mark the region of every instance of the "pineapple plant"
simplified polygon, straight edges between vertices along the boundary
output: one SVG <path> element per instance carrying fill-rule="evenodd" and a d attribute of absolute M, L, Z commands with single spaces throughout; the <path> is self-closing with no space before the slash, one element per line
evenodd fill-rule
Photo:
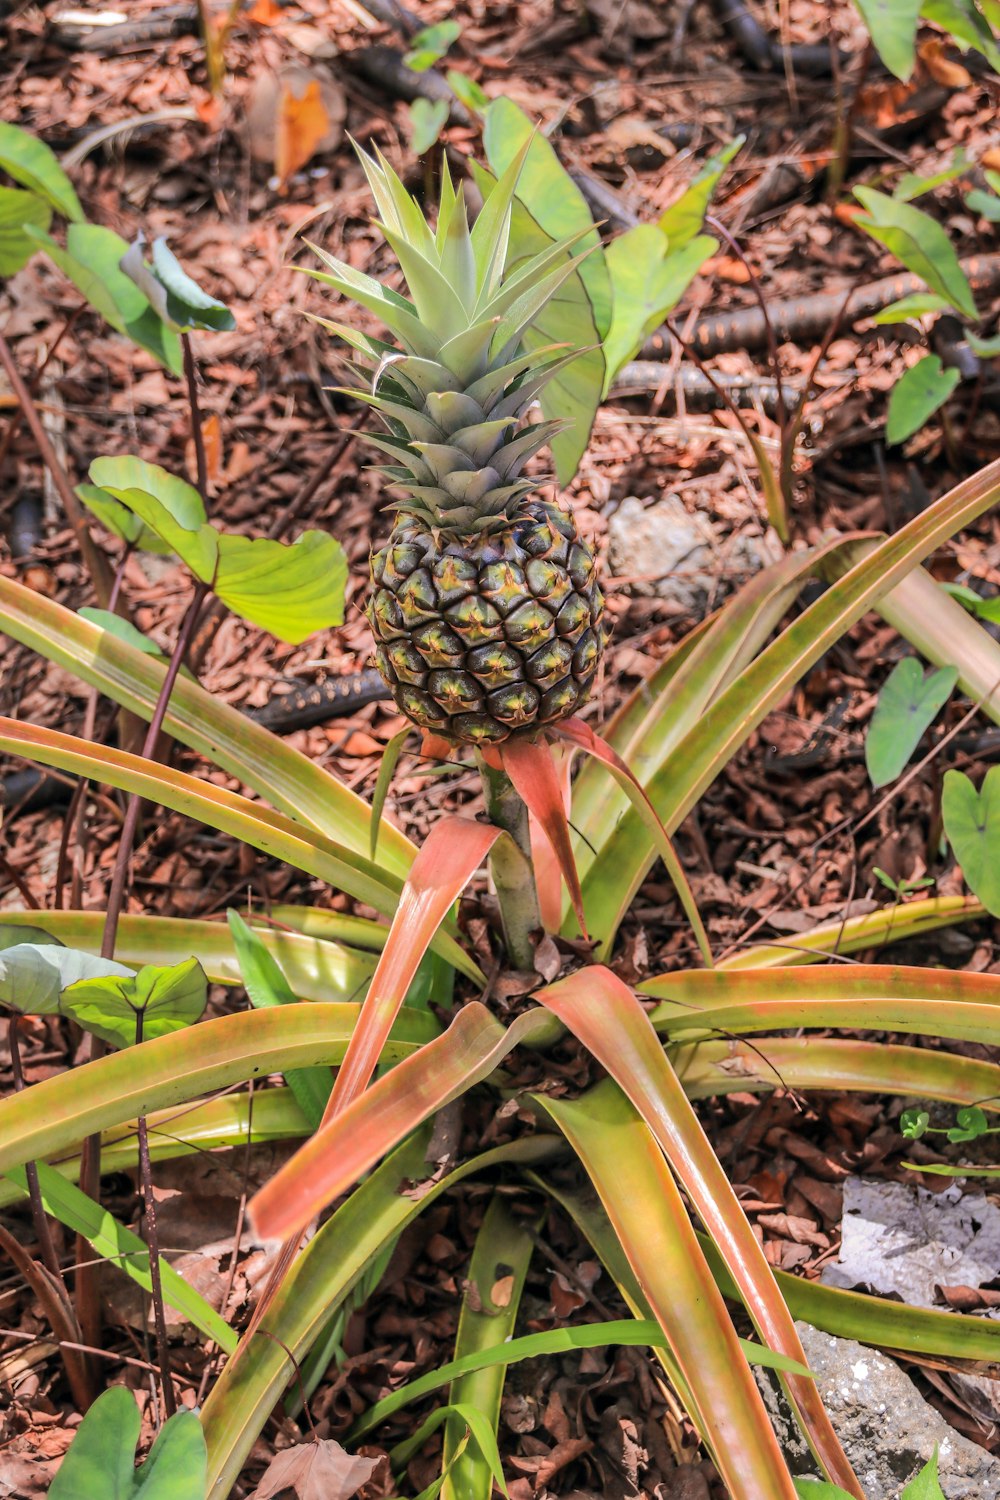
<path fill-rule="evenodd" d="M 379 316 L 397 342 L 388 343 L 327 319 L 318 320 L 352 347 L 350 394 L 374 408 L 386 430 L 368 438 L 390 460 L 380 468 L 395 490 L 395 523 L 387 541 L 372 552 L 368 615 L 376 642 L 375 662 L 401 712 L 415 724 L 453 743 L 487 746 L 554 724 L 575 713 L 592 686 L 605 641 L 604 602 L 593 554 L 568 513 L 537 495 L 537 480 L 524 476 L 524 466 L 565 424 L 559 420 L 532 420 L 530 410 L 550 380 L 582 351 L 531 339 L 534 321 L 588 252 L 573 254 L 582 234 L 569 236 L 506 271 L 512 204 L 527 145 L 497 181 L 479 174 L 488 196 L 471 226 L 463 184 L 455 190 L 445 161 L 435 230 L 385 159 L 358 152 L 381 217 L 378 224 L 405 275 L 410 300 L 313 246 L 328 270 L 309 273 Z"/>

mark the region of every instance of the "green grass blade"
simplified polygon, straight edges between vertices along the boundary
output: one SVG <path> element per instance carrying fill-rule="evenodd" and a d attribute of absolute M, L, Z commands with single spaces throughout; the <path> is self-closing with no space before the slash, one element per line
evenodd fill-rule
<path fill-rule="evenodd" d="M 480 1227 L 469 1269 L 469 1282 L 463 1299 L 455 1345 L 457 1359 L 472 1356 L 512 1337 L 534 1243 L 524 1226 L 512 1217 L 502 1198 L 494 1194 Z M 442 1456 L 444 1479 L 442 1492 L 447 1500 L 490 1500 L 495 1472 L 477 1435 L 477 1445 L 467 1445 L 460 1456 L 458 1450 L 465 1438 L 466 1422 L 462 1414 L 467 1407 L 478 1411 L 496 1440 L 507 1365 L 492 1362 L 454 1376 L 447 1399 L 453 1411 L 446 1424 Z"/>
<path fill-rule="evenodd" d="M 83 1236 L 100 1256 L 113 1263 L 148 1293 L 152 1291 L 147 1245 L 141 1238 L 123 1225 L 91 1198 L 67 1181 L 55 1169 L 39 1161 L 36 1165 L 43 1204 L 46 1211 L 73 1232 Z M 183 1314 L 191 1324 L 230 1354 L 236 1347 L 237 1335 L 231 1326 L 194 1288 L 190 1287 L 166 1259 L 161 1258 L 160 1276 L 164 1300 Z M 25 1198 L 28 1194 L 26 1175 L 22 1167 L 5 1174 Z"/>

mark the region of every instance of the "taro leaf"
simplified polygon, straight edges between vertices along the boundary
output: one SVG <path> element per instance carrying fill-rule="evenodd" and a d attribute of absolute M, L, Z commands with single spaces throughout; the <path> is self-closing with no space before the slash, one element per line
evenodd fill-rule
<path fill-rule="evenodd" d="M 100 1396 L 85 1416 L 48 1491 L 48 1500 L 79 1500 L 83 1495 L 108 1500 L 204 1500 L 207 1481 L 207 1450 L 200 1422 L 193 1411 L 179 1411 L 164 1424 L 146 1461 L 137 1470 L 134 1466 L 141 1419 L 133 1393 L 123 1386 L 112 1386 Z"/>
<path fill-rule="evenodd" d="M 250 1001 L 256 1009 L 298 1003 L 298 999 L 277 962 L 256 931 L 250 928 L 234 908 L 227 909 L 227 921 L 233 938 L 242 980 Z M 290 1070 L 284 1074 L 285 1079 L 311 1128 L 315 1130 L 321 1123 L 332 1087 L 333 1077 L 329 1067 L 316 1066 Z"/>
<path fill-rule="evenodd" d="M 0 168 L 16 181 L 49 204 L 65 218 L 71 221 L 82 222 L 85 217 L 74 189 L 51 149 L 35 136 L 13 124 L 0 122 Z"/>
<path fill-rule="evenodd" d="M 865 745 L 866 764 L 874 787 L 884 786 L 900 775 L 924 733 L 947 700 L 957 680 L 958 672 L 954 667 L 942 667 L 932 671 L 925 677 L 920 663 L 916 657 L 906 657 L 896 665 L 882 688 L 869 728 Z"/>
<path fill-rule="evenodd" d="M 909 78 L 913 70 L 915 59 L 915 44 L 918 22 L 921 10 L 921 0 L 854 0 L 870 34 L 872 43 L 888 70 L 904 82 Z"/>
<path fill-rule="evenodd" d="M 961 379 L 960 371 L 953 368 L 945 369 L 939 356 L 935 354 L 926 356 L 908 369 L 892 389 L 889 400 L 886 428 L 886 440 L 891 445 L 901 443 L 921 429 L 925 422 L 947 401 Z"/>
<path fill-rule="evenodd" d="M 935 174 L 924 176 L 910 172 L 904 173 L 897 182 L 892 195 L 893 199 L 899 202 L 909 202 L 960 176 L 973 165 L 964 150 L 961 148 L 956 151 L 950 164 Z"/>
<path fill-rule="evenodd" d="M 938 1450 L 936 1446 L 933 1455 L 926 1465 L 901 1493 L 900 1500 L 945 1500 L 938 1476 Z"/>
<path fill-rule="evenodd" d="M 991 359 L 1000 356 L 1000 333 L 990 338 L 980 337 L 970 330 L 966 334 L 967 342 L 975 354 L 982 358 Z"/>
<path fill-rule="evenodd" d="M 90 476 L 95 485 L 108 491 L 157 535 L 170 551 L 175 553 L 201 582 L 212 583 L 218 560 L 218 534 L 207 522 L 202 498 L 194 487 L 161 467 L 132 456 L 115 458 L 99 458 L 90 465 Z"/>
<path fill-rule="evenodd" d="M 453 20 L 446 20 L 418 31 L 411 40 L 411 49 L 404 56 L 404 62 L 413 72 L 423 72 L 432 67 L 445 56 L 461 33 L 460 24 Z"/>
<path fill-rule="evenodd" d="M 963 872 L 967 885 L 992 915 L 1000 916 L 1000 765 L 987 770 L 981 790 L 977 792 L 970 778 L 962 772 L 951 769 L 945 773 L 942 797 L 942 812 L 945 832 Z"/>
<path fill-rule="evenodd" d="M 23 227 L 30 224 L 42 232 L 48 229 L 51 219 L 51 208 L 47 203 L 31 192 L 0 186 L 0 276 L 11 276 L 21 269 L 37 248 L 36 242 Z"/>
<path fill-rule="evenodd" d="M 1000 48 L 989 23 L 973 0 L 924 0 L 920 11 L 923 18 L 942 28 L 964 48 L 971 48 L 978 51 L 987 58 L 994 70 L 1000 71 Z"/>
<path fill-rule="evenodd" d="M 141 234 L 120 259 L 120 270 L 139 287 L 162 320 L 175 331 L 185 333 L 197 329 L 209 331 L 232 331 L 236 326 L 235 317 L 224 304 L 203 291 L 183 269 L 162 237 L 155 239 L 152 246 L 152 263 L 145 262 L 144 253 L 145 239 Z"/>
<path fill-rule="evenodd" d="M 653 331 L 673 309 L 702 265 L 718 247 L 718 241 L 710 236 L 699 235 L 689 240 L 677 251 L 672 251 L 662 230 L 654 225 L 639 225 L 614 240 L 609 247 L 606 256 L 614 290 L 614 317 L 604 345 L 607 372 L 605 390 L 609 388 L 616 373 L 634 354 L 647 334 Z"/>
<path fill-rule="evenodd" d="M 96 485 L 81 484 L 75 487 L 76 496 L 108 530 L 130 544 L 143 550 L 164 555 L 172 555 L 172 549 L 132 512 L 109 492 Z"/>
<path fill-rule="evenodd" d="M 974 189 L 968 193 L 965 199 L 966 204 L 970 211 L 977 213 L 991 223 L 1000 223 L 1000 198 L 994 193 L 979 189 Z"/>
<path fill-rule="evenodd" d="M 700 233 L 714 192 L 727 167 L 745 143 L 746 137 L 741 134 L 706 161 L 680 199 L 664 212 L 658 220 L 658 227 L 668 238 L 672 252 L 680 249 Z"/>
<path fill-rule="evenodd" d="M 78 610 L 78 614 L 83 618 L 114 635 L 136 649 L 161 661 L 166 659 L 165 654 L 154 642 L 129 621 L 108 610 L 84 606 Z"/>
<path fill-rule="evenodd" d="M 851 1496 L 837 1485 L 828 1481 L 808 1478 L 793 1478 L 794 1484 L 799 1500 L 852 1500 Z"/>
<path fill-rule="evenodd" d="M 197 1021 L 203 1013 L 207 998 L 207 979 L 197 959 L 193 958 L 172 966 L 145 966 L 136 973 L 120 977 L 95 977 L 70 985 L 61 995 L 60 1010 L 74 1019 L 79 1025 L 119 1049 L 136 1044 L 137 1024 L 141 1017 L 141 1040 L 168 1035 Z"/>
<path fill-rule="evenodd" d="M 422 155 L 436 143 L 449 117 L 450 107 L 446 99 L 429 100 L 421 97 L 412 101 L 409 112 L 411 125 L 410 142 L 411 148 L 416 155 Z"/>
<path fill-rule="evenodd" d="M 291 644 L 298 644 L 316 631 L 343 623 L 347 565 L 342 545 L 326 532 L 307 531 L 291 545 L 264 538 L 254 540 L 238 534 L 223 534 L 218 537 L 218 564 L 214 588 L 219 599 L 241 617 Z"/>
<path fill-rule="evenodd" d="M 24 1014 L 51 1014 L 58 1012 L 61 993 L 66 987 L 79 981 L 114 976 L 131 978 L 133 972 L 124 965 L 58 944 L 50 939 L 40 943 L 20 942 L 5 948 L 0 954 L 0 1002 Z"/>
<path fill-rule="evenodd" d="M 489 97 L 475 80 L 468 75 L 459 71 L 450 69 L 445 73 L 446 81 L 458 100 L 472 115 L 484 113 L 490 102 Z"/>
<path fill-rule="evenodd" d="M 979 316 L 970 286 L 944 229 L 932 216 L 908 203 L 901 203 L 886 195 L 866 187 L 858 187 L 853 191 L 868 213 L 855 219 L 858 225 L 887 248 L 914 274 L 969 319 L 978 321 Z"/>
<path fill-rule="evenodd" d="M 891 304 L 875 314 L 871 321 L 878 325 L 891 324 L 921 317 L 933 313 L 947 311 L 951 304 L 933 292 L 918 292 L 905 297 Z"/>
<path fill-rule="evenodd" d="M 65 249 L 41 231 L 29 231 L 38 244 L 77 288 L 88 302 L 114 329 L 145 349 L 175 374 L 181 373 L 183 366 L 181 346 L 176 333 L 164 324 L 143 293 L 121 270 L 119 264 L 128 247 L 126 241 L 104 226 L 78 223 L 71 224 L 67 232 Z"/>
<path fill-rule="evenodd" d="M 535 222 L 552 241 L 559 240 L 593 224 L 591 212 L 580 190 L 566 171 L 549 142 L 536 132 L 518 180 L 517 197 Z M 491 167 L 495 173 L 503 173 L 535 128 L 526 115 L 508 98 L 498 98 L 490 104 L 485 113 L 484 144 Z M 611 321 L 612 301 L 611 282 L 599 248 L 581 263 L 579 272 L 590 298 L 594 321 L 601 336 L 606 333 Z M 541 247 L 534 245 L 521 249 L 513 225 L 508 263 L 517 261 Z M 574 254 L 601 242 L 595 226 L 592 235 L 581 239 Z"/>
<path fill-rule="evenodd" d="M 524 334 L 522 342 L 528 352 L 551 344 L 562 344 L 584 351 L 550 380 L 538 399 L 545 418 L 567 420 L 572 425 L 552 438 L 550 444 L 560 484 L 568 484 L 582 457 L 603 391 L 605 366 L 599 329 L 590 292 L 582 275 L 593 255 L 589 255 L 566 281 Z M 506 265 L 508 271 L 554 243 L 550 235 L 534 218 L 519 197 L 512 204 L 509 246 Z M 493 189 L 497 179 L 472 162 L 475 180 L 486 198 Z"/>

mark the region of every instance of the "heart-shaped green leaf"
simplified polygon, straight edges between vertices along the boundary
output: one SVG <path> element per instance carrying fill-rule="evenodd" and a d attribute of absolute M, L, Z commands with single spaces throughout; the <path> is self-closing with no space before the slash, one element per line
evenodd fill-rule
<path fill-rule="evenodd" d="M 906 765 L 923 735 L 949 697 L 958 676 L 957 668 L 941 667 L 925 675 L 917 657 L 906 657 L 896 665 L 882 688 L 869 728 L 865 746 L 866 764 L 874 787 L 880 787 L 896 779 Z"/>
<path fill-rule="evenodd" d="M 657 225 L 642 224 L 613 240 L 605 254 L 614 290 L 613 318 L 604 346 L 607 369 L 605 391 L 609 388 L 615 374 L 636 352 L 645 336 L 656 329 L 671 312 L 702 265 L 718 249 L 718 240 L 701 234 L 687 240 L 678 250 L 672 251 L 667 237 Z"/>
<path fill-rule="evenodd" d="M 192 958 L 174 966 L 144 966 L 135 975 L 127 971 L 124 976 L 95 976 L 71 985 L 62 992 L 59 1009 L 86 1029 L 117 1048 L 135 1045 L 140 1018 L 142 1041 L 164 1036 L 194 1023 L 203 1013 L 207 997 L 207 979 L 197 959 Z"/>
<path fill-rule="evenodd" d="M 855 0 L 869 32 L 872 43 L 887 69 L 901 80 L 908 80 L 913 70 L 915 59 L 915 41 L 922 0 Z"/>
<path fill-rule="evenodd" d="M 160 318 L 176 332 L 189 332 L 196 329 L 211 331 L 231 331 L 236 325 L 234 316 L 225 305 L 204 291 L 183 269 L 162 237 L 155 240 L 152 246 L 152 263 L 145 262 L 144 253 L 145 239 L 141 234 L 120 259 L 120 269 L 143 293 Z"/>
<path fill-rule="evenodd" d="M 84 1496 L 113 1500 L 204 1500 L 207 1468 L 206 1444 L 198 1417 L 191 1411 L 179 1411 L 164 1424 L 145 1463 L 135 1469 L 135 1459 L 140 1430 L 140 1415 L 133 1393 L 124 1386 L 112 1386 L 99 1397 L 85 1416 L 48 1491 L 48 1500 L 80 1500 Z"/>
<path fill-rule="evenodd" d="M 886 429 L 886 439 L 889 444 L 901 443 L 918 431 L 930 417 L 945 403 L 960 381 L 960 372 L 955 368 L 944 369 L 939 355 L 927 355 L 907 370 L 893 388 L 889 399 Z"/>
<path fill-rule="evenodd" d="M 43 232 L 47 229 L 51 220 L 51 210 L 48 204 L 31 192 L 0 186 L 0 276 L 11 276 L 21 269 L 38 247 L 24 226 L 30 225 Z"/>
<path fill-rule="evenodd" d="M 870 235 L 884 245 L 912 272 L 923 279 L 929 287 L 965 316 L 976 322 L 979 316 L 969 283 L 946 232 L 935 218 L 910 204 L 899 202 L 885 194 L 866 187 L 858 187 L 853 191 L 866 210 L 866 214 L 857 217 L 856 223 Z"/>
<path fill-rule="evenodd" d="M 215 584 L 215 593 L 234 613 L 292 644 L 298 644 L 316 631 L 343 623 L 347 565 L 345 554 L 339 542 L 325 532 L 306 531 L 291 545 L 264 538 L 252 539 L 236 534 L 221 534 L 218 539 L 219 556 Z"/>
<path fill-rule="evenodd" d="M 80 484 L 74 488 L 78 498 L 106 529 L 130 544 L 143 550 L 161 555 L 171 555 L 172 549 L 131 510 L 114 497 L 109 491 L 92 484 Z"/>
<path fill-rule="evenodd" d="M 131 977 L 132 971 L 127 966 L 49 941 L 42 943 L 19 942 L 0 951 L 0 1002 L 24 1014 L 50 1014 L 58 1011 L 61 994 L 66 987 L 82 980 L 109 976 Z"/>
<path fill-rule="evenodd" d="M 90 465 L 90 476 L 95 485 L 108 492 L 152 531 L 167 550 L 176 554 L 199 580 L 210 584 L 215 576 L 218 559 L 218 537 L 214 528 L 208 524 L 203 499 L 193 486 L 159 466 L 133 456 L 99 458 Z"/>
<path fill-rule="evenodd" d="M 746 137 L 741 135 L 730 142 L 706 161 L 682 196 L 661 215 L 657 226 L 667 236 L 671 252 L 675 252 L 700 233 L 714 192 L 727 167 L 745 143 Z"/>
<path fill-rule="evenodd" d="M 0 168 L 35 195 L 41 198 L 64 217 L 72 221 L 83 221 L 85 217 L 74 189 L 51 149 L 34 135 L 10 123 L 0 122 Z"/>
<path fill-rule="evenodd" d="M 987 772 L 979 793 L 967 774 L 949 769 L 945 775 L 942 796 L 942 812 L 945 832 L 963 872 L 967 885 L 992 915 L 1000 916 L 1000 766 L 993 766 Z"/>
<path fill-rule="evenodd" d="M 119 264 L 128 247 L 126 241 L 107 227 L 75 222 L 68 227 L 65 249 L 39 229 L 29 228 L 27 232 L 110 326 L 150 352 L 173 373 L 180 374 L 183 367 L 181 346 L 177 334 L 163 322 L 140 289 L 121 270 Z"/>

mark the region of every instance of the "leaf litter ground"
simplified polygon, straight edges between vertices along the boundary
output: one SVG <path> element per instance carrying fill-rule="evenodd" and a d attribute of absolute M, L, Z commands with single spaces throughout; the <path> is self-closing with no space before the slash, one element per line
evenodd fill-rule
<path fill-rule="evenodd" d="M 336 381 L 327 339 L 298 314 L 323 309 L 313 284 L 289 270 L 301 232 L 373 275 L 386 271 L 342 125 L 408 163 L 406 108 L 358 62 L 365 45 L 398 41 L 346 3 L 279 8 L 258 2 L 228 41 L 225 104 L 210 102 L 201 45 L 188 19 L 158 29 L 156 4 L 129 6 L 131 32 L 108 52 L 69 36 L 57 6 L 12 8 L 3 19 L 9 63 L 0 82 L 1 117 L 35 128 L 57 151 L 86 151 L 76 179 L 93 217 L 128 236 L 165 234 L 184 265 L 236 312 L 237 328 L 202 346 L 214 519 L 258 535 L 288 511 L 341 537 L 353 568 L 347 625 L 291 650 L 229 618 L 216 629 L 202 669 L 209 690 L 240 707 L 260 707 L 286 685 L 353 673 L 367 664 L 372 644 L 361 610 L 369 543 L 385 526 L 366 454 L 347 429 L 357 419 L 322 389 Z M 750 141 L 727 178 L 718 211 L 771 298 L 803 299 L 893 273 L 894 265 L 823 200 L 822 172 L 837 114 L 831 80 L 756 71 L 711 5 L 445 5 L 421 6 L 421 20 L 459 20 L 455 65 L 552 123 L 563 160 L 610 192 L 612 213 L 652 218 L 679 196 L 700 157 L 743 131 Z M 888 901 L 873 866 L 898 879 L 934 875 L 940 895 L 959 889 L 957 874 L 937 857 L 935 815 L 943 757 L 933 761 L 855 835 L 873 802 L 862 741 L 878 687 L 901 653 L 895 633 L 870 618 L 819 664 L 757 732 L 682 829 L 679 843 L 716 950 L 780 938 Z M 642 1350 L 589 1351 L 517 1367 L 507 1385 L 500 1440 L 513 1497 L 642 1495 L 721 1500 L 722 1492 L 678 1410 L 665 1401 Z M 899 1162 L 938 1157 L 923 1143 L 902 1143 L 895 1105 L 855 1096 L 798 1097 L 780 1090 L 765 1098 L 736 1094 L 703 1108 L 703 1118 L 774 1266 L 813 1278 L 837 1253 L 845 1176 L 913 1180 Z M 934 421 L 905 449 L 885 450 L 876 414 L 905 365 L 899 344 L 863 328 L 840 331 L 828 349 L 798 462 L 796 535 L 814 542 L 825 529 L 892 529 L 1000 449 L 996 379 L 987 374 L 976 419 L 958 451 Z M 587 535 L 603 547 L 621 502 L 677 496 L 687 514 L 708 521 L 709 581 L 693 608 L 709 611 L 746 575 L 748 544 L 767 544 L 749 453 L 729 416 L 678 406 L 675 368 L 665 365 L 660 390 L 606 405 L 569 498 Z M 343 1359 L 316 1391 L 302 1430 L 333 1439 L 390 1387 L 450 1358 L 465 1268 L 487 1195 L 471 1183 L 434 1207 L 403 1235 L 381 1288 L 345 1330 Z M 179 471 L 190 456 L 182 386 L 84 315 L 63 339 L 38 396 L 75 479 L 98 453 L 134 452 Z M 929 175 L 961 147 L 982 155 L 998 102 L 995 77 L 956 82 L 931 55 L 906 87 L 871 69 L 857 102 L 848 182 L 871 181 L 889 165 Z M 294 899 L 347 910 L 346 900 L 169 813 L 147 818 L 135 859 L 131 909 L 191 918 Z M 244 1317 L 267 1270 L 263 1254 L 238 1245 L 239 1203 L 282 1159 L 280 1147 L 156 1169 L 163 1240 L 201 1290 Z M 0 1418 L 0 1495 L 41 1495 L 77 1424 L 43 1318 L 16 1276 L 3 1273 L 0 1354 L 9 1400 Z M 85 847 L 60 863 L 66 804 L 6 815 L 0 905 L 50 902 L 58 879 L 67 905 L 102 906 L 121 817 L 113 795 L 91 796 Z M 4 570 L 73 608 L 93 602 L 78 555 L 23 435 L 6 461 Z M 596 719 L 607 715 L 692 623 L 690 594 L 629 565 L 607 578 L 614 637 Z M 554 1212 L 543 1223 L 522 1314 L 524 1332 L 623 1311 L 614 1289 L 568 1223 Z M 626 923 L 615 966 L 631 982 L 694 957 L 672 889 L 652 874 Z M 5 642 L 1 708 L 29 721 L 79 733 L 88 693 L 72 676 Z M 402 723 L 380 702 L 295 738 L 352 786 L 370 795 L 385 746 Z M 70 288 L 38 259 L 11 282 L 0 308 L 23 370 L 35 366 L 75 303 Z M 136 1387 L 150 1432 L 145 1312 L 109 1273 L 106 1289 L 108 1375 Z M 169 560 L 131 558 L 125 584 L 138 626 L 169 643 L 187 601 L 186 578 Z M 478 778 L 461 772 L 430 779 L 403 768 L 391 793 L 390 810 L 418 838 L 440 813 L 474 805 Z M 996 925 L 985 921 L 894 950 L 900 960 L 995 972 Z M 1000 585 L 1000 529 L 990 517 L 932 561 L 935 575 L 989 589 Z M 784 10 L 788 43 L 836 42 L 857 61 L 866 40 L 852 8 L 803 0 Z M 726 248 L 695 284 L 677 322 L 752 305 L 746 265 Z M 41 1020 L 24 1028 L 25 1076 L 32 1083 L 72 1061 L 62 1025 Z M 986 1447 L 998 1442 L 940 1371 L 913 1369 L 922 1389 L 961 1431 Z M 518 1128 L 517 1115 L 470 1110 L 450 1125 L 454 1145 L 496 1144 Z M 957 194 L 943 189 L 946 221 L 961 255 L 989 250 Z M 174 1329 L 174 1356 L 194 1401 L 212 1375 L 200 1346 Z M 574 1093 L 586 1080 L 586 1062 L 569 1044 L 545 1065 L 550 1086 Z M 288 1423 L 268 1427 L 246 1472 L 244 1494 L 296 1434 Z M 713 362 L 721 374 L 763 382 L 766 356 L 736 346 Z M 993 745 L 977 723 L 947 753 L 977 776 Z M 781 346 L 782 378 L 800 382 L 812 357 L 810 337 Z M 301 74 L 311 109 L 281 116 L 274 83 Z M 463 904 L 472 941 L 484 942 L 491 906 L 482 893 Z M 137 1208 L 133 1182 L 114 1180 L 111 1207 L 128 1220 Z M 435 1477 L 433 1449 L 409 1466 L 413 1493 Z M 472 131 L 454 125 L 446 140 L 459 151 L 475 148 Z M 499 978 L 496 1002 L 517 1004 L 517 979 Z M 384 1460 L 361 1493 L 390 1493 Z M 778 7 L 757 6 L 754 16 L 777 35 Z M 524 1058 L 519 1083 L 537 1082 L 538 1059 Z M 129 127 L 103 144 L 94 133 L 119 120 Z M 0 1041 L 4 1088 L 11 1086 L 9 1053 Z M 115 731 L 105 707 L 97 733 Z M 408 1432 L 405 1411 L 388 1437 Z"/>

